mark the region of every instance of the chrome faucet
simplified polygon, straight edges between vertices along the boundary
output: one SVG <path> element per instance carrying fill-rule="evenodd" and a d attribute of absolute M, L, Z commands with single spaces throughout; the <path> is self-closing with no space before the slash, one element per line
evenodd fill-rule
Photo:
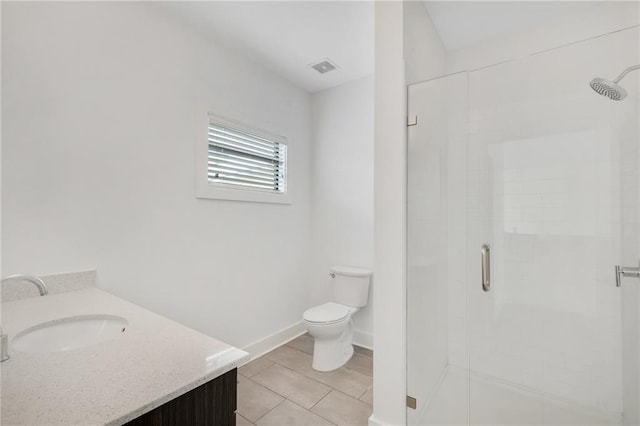
<path fill-rule="evenodd" d="M 41 297 L 48 294 L 48 290 L 46 285 L 42 279 L 38 277 L 26 274 L 15 274 L 11 275 L 5 277 L 1 279 L 0 283 L 4 283 L 11 280 L 18 280 L 27 281 L 35 285 L 38 289 Z"/>
<path fill-rule="evenodd" d="M 38 277 L 32 275 L 24 274 L 15 274 L 4 277 L 0 281 L 0 285 L 8 281 L 15 280 L 27 281 L 35 285 L 38 289 L 40 296 L 48 295 L 48 290 L 46 285 L 42 279 Z M 0 362 L 3 362 L 9 359 L 10 357 L 8 353 L 8 334 L 2 334 L 1 328 L 0 331 Z"/>
<path fill-rule="evenodd" d="M 0 280 L 0 284 L 3 284 L 8 281 L 15 280 L 27 281 L 35 285 L 38 289 L 40 296 L 48 295 L 48 290 L 46 285 L 42 279 L 38 277 L 32 275 L 24 274 L 15 274 L 4 277 Z M 0 331 L 0 362 L 3 362 L 9 359 L 10 357 L 8 353 L 8 334 L 2 334 L 1 328 Z"/>

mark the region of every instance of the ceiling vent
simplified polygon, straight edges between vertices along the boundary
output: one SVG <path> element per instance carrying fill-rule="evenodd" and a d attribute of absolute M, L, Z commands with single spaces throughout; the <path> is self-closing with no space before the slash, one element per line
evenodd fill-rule
<path fill-rule="evenodd" d="M 322 74 L 324 74 L 331 71 L 336 69 L 337 67 L 335 64 L 328 59 L 325 59 L 317 63 L 311 65 L 311 67 L 317 71 Z"/>

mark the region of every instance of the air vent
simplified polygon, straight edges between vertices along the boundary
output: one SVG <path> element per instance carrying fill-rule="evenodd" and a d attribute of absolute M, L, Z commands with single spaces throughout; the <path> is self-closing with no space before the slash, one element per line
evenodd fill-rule
<path fill-rule="evenodd" d="M 317 71 L 322 74 L 324 74 L 331 71 L 336 69 L 338 67 L 328 59 L 325 59 L 317 63 L 311 65 L 311 67 Z"/>

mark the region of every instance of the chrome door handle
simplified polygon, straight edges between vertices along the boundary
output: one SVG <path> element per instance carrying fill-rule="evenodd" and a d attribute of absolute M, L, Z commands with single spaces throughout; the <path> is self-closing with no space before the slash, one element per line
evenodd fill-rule
<path fill-rule="evenodd" d="M 623 267 L 615 264 L 615 271 L 616 287 L 622 287 L 622 277 L 640 278 L 640 261 L 638 267 Z"/>
<path fill-rule="evenodd" d="M 481 248 L 481 264 L 482 270 L 481 274 L 482 288 L 484 292 L 490 291 L 490 246 L 484 243 Z"/>

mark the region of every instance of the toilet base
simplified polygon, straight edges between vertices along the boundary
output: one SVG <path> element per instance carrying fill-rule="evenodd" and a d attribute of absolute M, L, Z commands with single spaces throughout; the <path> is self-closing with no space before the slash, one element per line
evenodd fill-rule
<path fill-rule="evenodd" d="M 314 350 L 312 364 L 312 368 L 317 371 L 325 372 L 332 371 L 341 367 L 347 363 L 353 355 L 354 351 L 352 340 L 353 335 L 352 330 L 352 319 L 346 326 L 344 331 L 341 335 L 331 338 L 315 335 L 311 330 L 310 333 L 314 338 Z"/>

